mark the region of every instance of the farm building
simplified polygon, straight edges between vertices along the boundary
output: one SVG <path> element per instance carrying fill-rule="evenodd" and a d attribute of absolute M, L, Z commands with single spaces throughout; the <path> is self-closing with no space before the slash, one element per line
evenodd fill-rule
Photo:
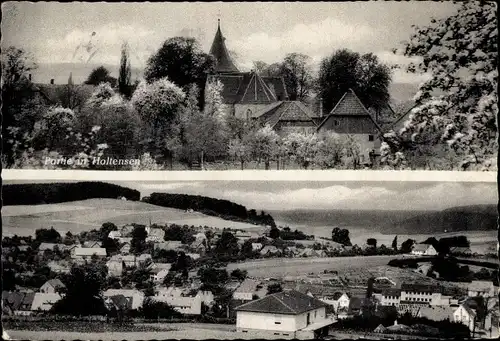
<path fill-rule="evenodd" d="M 107 253 L 105 248 L 103 248 L 97 247 L 93 248 L 78 247 L 73 250 L 72 258 L 79 260 L 83 260 L 87 259 L 89 260 L 93 257 L 91 256 L 96 256 L 102 258 L 106 257 Z"/>
<path fill-rule="evenodd" d="M 66 288 L 66 286 L 58 279 L 51 279 L 46 282 L 40 287 L 40 293 L 49 293 L 53 294 L 59 292 L 57 291 Z"/>
<path fill-rule="evenodd" d="M 411 254 L 415 255 L 426 256 L 434 256 L 438 254 L 436 250 L 432 245 L 428 244 L 415 244 L 411 252 Z"/>
<path fill-rule="evenodd" d="M 471 297 L 483 296 L 484 297 L 493 297 L 497 295 L 497 290 L 496 290 L 492 281 L 473 281 L 469 284 L 468 289 L 468 296 Z"/>
<path fill-rule="evenodd" d="M 132 301 L 131 308 L 132 309 L 139 309 L 143 304 L 144 298 L 144 294 L 140 291 L 136 289 L 109 289 L 103 292 L 103 294 L 104 298 L 113 297 L 113 296 L 122 295 Z"/>
<path fill-rule="evenodd" d="M 239 306 L 235 309 L 237 313 L 236 321 L 236 327 L 239 332 L 252 333 L 252 336 L 263 338 L 276 335 L 282 338 L 316 338 L 327 333 L 329 326 L 335 322 L 334 320 L 327 318 L 326 313 L 327 304 L 319 300 L 294 290 L 285 290 L 285 291 L 265 296 L 265 297 Z"/>
<path fill-rule="evenodd" d="M 233 299 L 237 300 L 246 301 L 250 301 L 253 299 L 253 295 L 255 295 L 257 291 L 257 288 L 260 283 L 261 282 L 251 279 L 247 278 L 239 285 L 233 293 Z"/>
<path fill-rule="evenodd" d="M 31 309 L 33 311 L 49 311 L 55 303 L 61 299 L 61 295 L 57 293 L 35 293 Z"/>

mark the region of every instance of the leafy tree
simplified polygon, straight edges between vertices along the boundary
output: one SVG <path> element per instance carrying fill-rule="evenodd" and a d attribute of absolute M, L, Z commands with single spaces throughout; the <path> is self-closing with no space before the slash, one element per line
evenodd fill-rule
<path fill-rule="evenodd" d="M 66 295 L 60 300 L 55 303 L 52 308 L 52 312 L 63 314 L 76 316 L 103 315 L 107 312 L 101 292 L 106 282 L 107 269 L 104 265 L 88 264 L 81 266 L 73 266 L 69 275 L 65 283 L 67 290 Z"/>
<path fill-rule="evenodd" d="M 203 52 L 199 44 L 194 38 L 178 37 L 174 37 L 165 41 L 158 51 L 148 60 L 146 69 L 144 73 L 145 79 L 150 83 L 166 77 L 178 86 L 182 88 L 186 91 L 191 84 L 195 84 L 200 89 L 204 89 L 207 75 L 214 70 L 215 62 L 211 56 Z M 204 95 L 203 91 L 199 93 L 200 104 L 202 103 Z"/>
<path fill-rule="evenodd" d="M 225 284 L 229 279 L 229 275 L 225 269 L 218 269 L 209 267 L 207 268 L 201 268 L 198 272 L 201 282 L 206 286 L 221 286 Z"/>
<path fill-rule="evenodd" d="M 273 294 L 275 293 L 282 292 L 283 290 L 282 285 L 279 283 L 275 283 L 268 285 L 267 290 L 267 295 Z"/>
<path fill-rule="evenodd" d="M 270 238 L 275 239 L 279 238 L 280 236 L 280 231 L 277 227 L 273 227 L 270 229 L 269 236 Z"/>
<path fill-rule="evenodd" d="M 259 162 L 264 161 L 266 170 L 269 170 L 270 163 L 276 156 L 278 152 L 279 143 L 280 139 L 276 132 L 268 125 L 256 131 L 253 137 L 252 142 L 252 148 L 254 152 L 255 156 Z"/>
<path fill-rule="evenodd" d="M 498 35 L 496 5 L 492 2 L 462 2 L 456 13 L 446 18 L 432 20 L 428 26 L 417 28 L 399 52 L 408 57 L 417 57 L 421 61 L 409 65 L 406 69 L 410 72 L 431 74 L 430 78 L 421 85 L 414 99 L 417 105 L 411 112 L 402 129 L 396 132 L 390 132 L 385 135 L 385 144 L 381 145 L 390 161 L 396 158 L 396 153 L 401 153 L 398 158 L 399 163 L 417 157 L 426 161 L 416 165 L 421 167 L 432 166 L 444 155 L 455 153 L 454 169 L 495 169 L 498 146 L 496 138 L 496 117 L 498 113 L 498 100 L 496 95 L 498 83 Z"/>
<path fill-rule="evenodd" d="M 35 241 L 42 243 L 44 242 L 47 243 L 60 243 L 62 239 L 61 236 L 58 231 L 52 227 L 49 229 L 37 229 L 35 232 Z"/>
<path fill-rule="evenodd" d="M 366 244 L 367 242 L 367 245 L 372 247 L 375 248 L 377 247 L 377 240 L 374 238 L 368 238 Z"/>
<path fill-rule="evenodd" d="M 248 272 L 245 270 L 236 269 L 232 271 L 230 275 L 231 277 L 236 279 L 240 281 L 243 281 L 247 276 Z"/>
<path fill-rule="evenodd" d="M 130 61 L 128 43 L 124 42 L 121 48 L 121 55 L 119 72 L 118 85 L 118 90 L 121 94 L 127 98 L 130 98 L 132 90 L 131 85 L 131 66 Z"/>
<path fill-rule="evenodd" d="M 395 236 L 393 240 L 391 245 L 393 250 L 396 251 L 398 250 L 398 243 L 397 236 Z"/>
<path fill-rule="evenodd" d="M 102 247 L 106 249 L 106 251 L 107 255 L 111 255 L 116 253 L 120 251 L 119 243 L 117 240 L 107 237 L 103 239 L 102 243 Z"/>
<path fill-rule="evenodd" d="M 391 76 L 389 67 L 379 62 L 378 58 L 371 53 L 362 55 L 345 49 L 335 51 L 333 55 L 322 60 L 320 67 L 318 81 L 318 91 L 323 101 L 324 108 L 326 112 L 330 112 L 334 106 L 349 89 L 352 89 L 360 98 L 365 107 L 379 110 L 388 104 L 390 98 L 389 91 Z"/>
<path fill-rule="evenodd" d="M 344 142 L 335 133 L 331 131 L 320 133 L 319 138 L 319 142 L 317 146 L 317 153 L 315 154 L 314 163 L 323 169 L 338 168 L 343 165 L 343 159 L 345 152 L 344 146 Z"/>
<path fill-rule="evenodd" d="M 145 247 L 145 241 L 147 237 L 147 233 L 144 225 L 135 225 L 132 234 L 131 247 L 131 251 L 135 253 L 140 253 L 144 251 Z"/>
<path fill-rule="evenodd" d="M 409 239 L 406 240 L 406 241 L 401 244 L 400 252 L 403 253 L 410 253 L 412 250 L 413 245 L 415 244 L 415 240 Z"/>
<path fill-rule="evenodd" d="M 149 297 L 144 300 L 143 306 L 139 309 L 139 314 L 146 319 L 150 319 L 169 318 L 181 317 L 183 315 L 178 312 L 171 306 L 164 302 L 156 301 Z"/>
<path fill-rule="evenodd" d="M 311 58 L 306 55 L 298 53 L 291 53 L 286 55 L 282 64 L 280 72 L 283 77 L 290 100 L 298 100 L 302 101 L 308 97 L 313 87 L 313 78 L 311 64 Z"/>
<path fill-rule="evenodd" d="M 287 154 L 291 159 L 296 161 L 302 168 L 306 169 L 313 163 L 316 158 L 321 142 L 318 135 L 314 134 L 294 133 L 289 133 L 283 140 L 283 145 L 285 149 Z"/>
<path fill-rule="evenodd" d="M 237 255 L 239 251 L 238 241 L 234 234 L 228 231 L 224 231 L 221 235 L 216 244 L 214 251 L 217 255 L 233 257 Z"/>
<path fill-rule="evenodd" d="M 349 232 L 347 229 L 343 229 L 336 227 L 332 230 L 332 239 L 333 241 L 347 246 L 351 246 L 352 245 L 349 237 Z"/>
<path fill-rule="evenodd" d="M 99 66 L 99 67 L 93 69 L 92 71 L 85 82 L 85 84 L 98 85 L 102 83 L 108 83 L 112 86 L 114 86 L 116 82 L 116 78 L 115 78 L 110 75 L 110 71 L 108 70 L 103 66 Z"/>

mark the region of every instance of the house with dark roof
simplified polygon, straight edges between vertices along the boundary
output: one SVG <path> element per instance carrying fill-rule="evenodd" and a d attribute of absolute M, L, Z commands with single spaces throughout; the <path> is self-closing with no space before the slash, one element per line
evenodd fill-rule
<path fill-rule="evenodd" d="M 46 282 L 40 287 L 40 292 L 43 293 L 53 293 L 51 294 L 57 293 L 59 290 L 67 288 L 66 287 L 59 279 L 51 279 Z"/>
<path fill-rule="evenodd" d="M 288 96 L 283 78 L 281 77 L 261 77 L 256 71 L 246 72 L 242 72 L 237 68 L 230 55 L 225 43 L 225 38 L 222 34 L 219 21 L 217 30 L 209 53 L 215 58 L 215 67 L 214 74 L 207 76 L 207 85 L 212 82 L 219 81 L 223 84 L 222 97 L 223 106 L 226 114 L 244 119 L 250 119 L 255 116 L 255 113 L 276 102 L 288 100 Z"/>
<path fill-rule="evenodd" d="M 2 313 L 8 315 L 29 315 L 33 312 L 31 310 L 35 295 L 35 292 L 12 292 L 2 291 Z"/>
<path fill-rule="evenodd" d="M 285 135 L 292 133 L 302 133 L 311 134 L 316 132 L 317 127 L 316 116 L 305 104 L 299 101 L 281 101 L 270 104 L 261 110 L 262 111 L 257 112 L 253 118 L 259 121 L 263 125 L 270 125 L 278 134 Z"/>
<path fill-rule="evenodd" d="M 323 120 L 319 125 L 317 129 L 318 133 L 331 131 L 340 136 L 350 136 L 360 147 L 360 161 L 363 165 L 372 163 L 371 157 L 375 156 L 379 150 L 383 133 L 382 129 L 372 114 L 367 109 L 352 89 L 349 89 L 343 96 L 327 116 Z"/>
<path fill-rule="evenodd" d="M 326 316 L 326 310 L 327 304 L 315 298 L 300 292 L 293 290 L 286 290 L 281 292 L 265 296 L 263 298 L 246 303 L 236 307 L 236 323 L 237 331 L 245 333 L 252 333 L 252 336 L 265 338 L 267 336 L 275 335 L 281 338 L 316 338 L 326 333 L 329 326 L 336 321 Z"/>

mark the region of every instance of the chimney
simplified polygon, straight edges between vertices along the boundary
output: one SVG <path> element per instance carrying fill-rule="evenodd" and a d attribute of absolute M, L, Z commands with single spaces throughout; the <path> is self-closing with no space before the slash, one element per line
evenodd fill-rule
<path fill-rule="evenodd" d="M 51 83 L 53 86 L 54 82 L 54 79 L 51 79 L 50 81 L 50 85 Z"/>

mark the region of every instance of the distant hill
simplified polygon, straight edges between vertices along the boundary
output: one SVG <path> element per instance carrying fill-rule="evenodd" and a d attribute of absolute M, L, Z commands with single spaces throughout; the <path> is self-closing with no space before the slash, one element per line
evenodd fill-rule
<path fill-rule="evenodd" d="M 398 234 L 418 234 L 429 233 L 461 231 L 495 230 L 497 225 L 497 210 L 496 205 L 476 205 L 450 208 L 442 211 L 382 211 L 360 210 L 303 210 L 281 211 L 270 211 L 278 224 L 303 225 L 313 227 L 327 226 L 332 227 L 346 227 L 355 226 L 363 228 L 371 228 L 381 233 Z"/>
<path fill-rule="evenodd" d="M 67 84 L 70 73 L 72 73 L 72 79 L 75 84 L 80 84 L 84 82 L 92 71 L 94 69 L 100 66 L 103 66 L 108 69 L 113 77 L 118 78 L 119 72 L 119 65 L 84 63 L 38 63 L 38 69 L 31 71 L 33 83 L 49 84 L 51 79 L 54 79 L 54 84 Z M 132 65 L 132 81 L 142 77 L 142 68 Z"/>
<path fill-rule="evenodd" d="M 416 231 L 423 233 L 443 232 L 470 231 L 476 231 L 493 230 L 497 229 L 498 210 L 496 205 L 475 205 L 471 206 L 455 207 L 437 212 L 432 212 L 418 215 L 413 217 L 396 223 L 387 229 L 392 231 L 399 230 L 409 233 Z"/>

